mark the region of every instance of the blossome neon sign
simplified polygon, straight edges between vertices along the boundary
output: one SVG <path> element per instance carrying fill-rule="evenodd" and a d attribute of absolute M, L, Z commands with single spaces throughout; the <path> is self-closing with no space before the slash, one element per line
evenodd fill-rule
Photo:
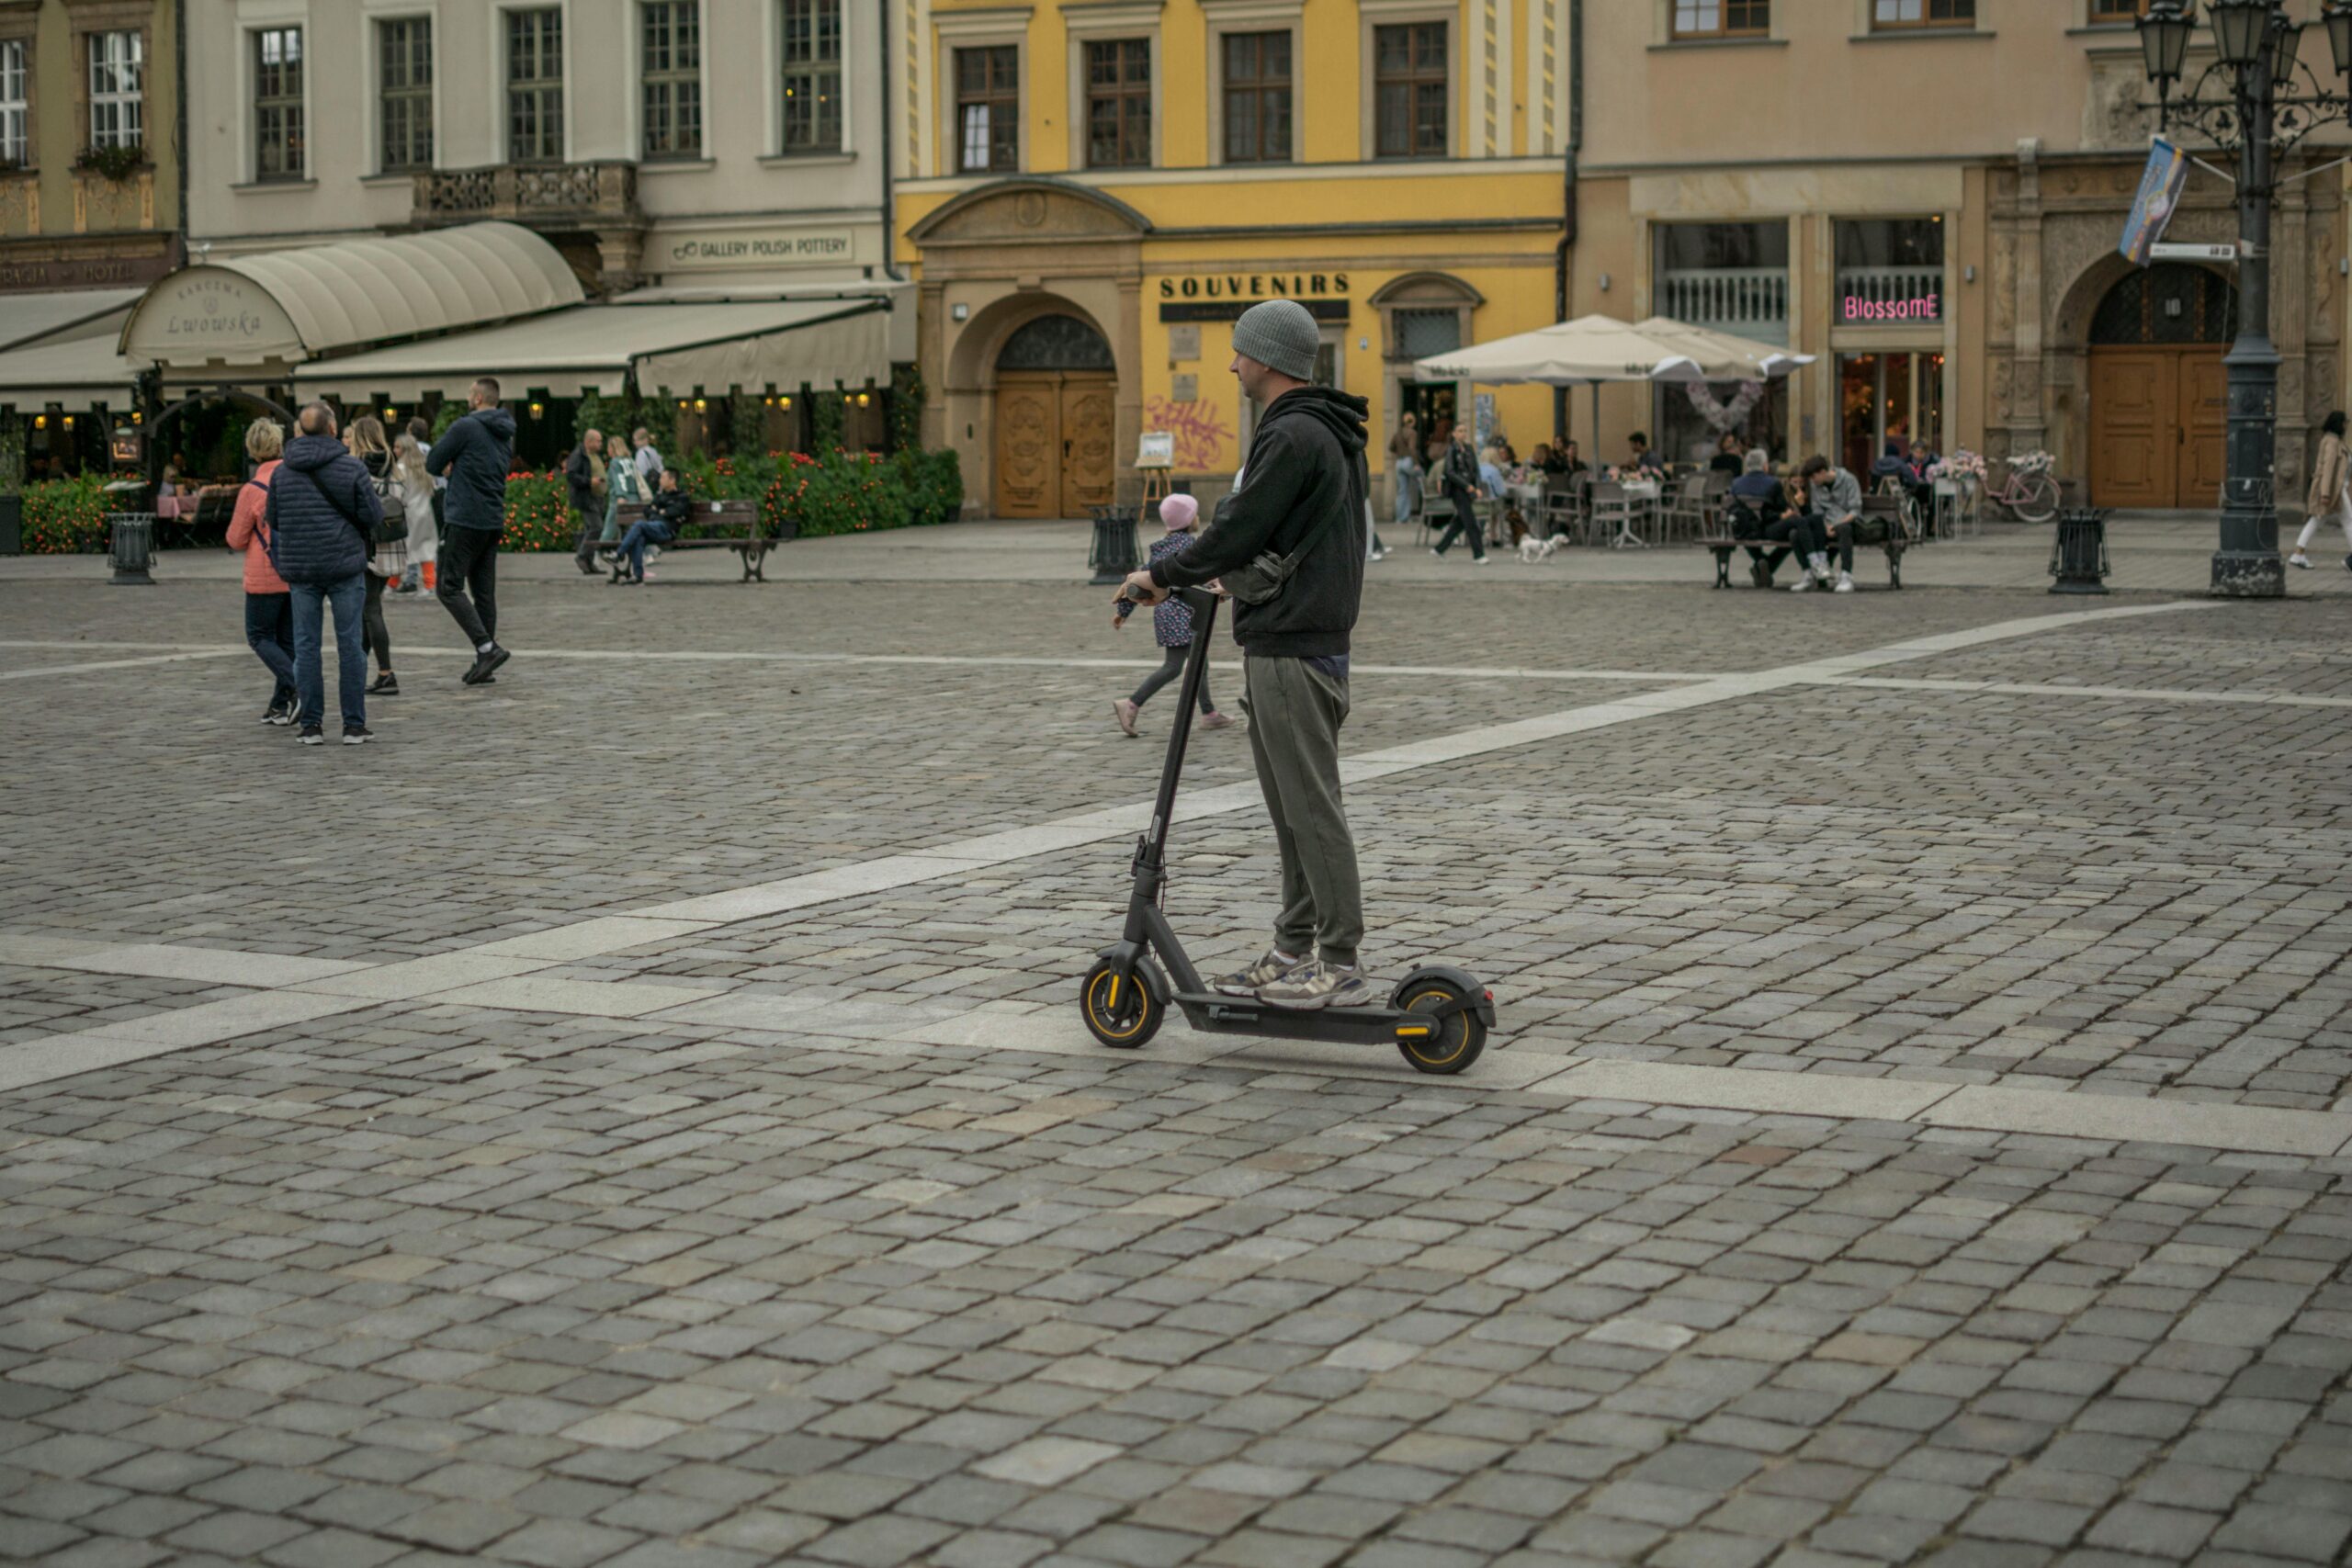
<path fill-rule="evenodd" d="M 1940 319 L 1940 296 L 1935 292 L 1904 299 L 1881 300 L 1849 294 L 1843 297 L 1841 322 L 1931 321 Z"/>

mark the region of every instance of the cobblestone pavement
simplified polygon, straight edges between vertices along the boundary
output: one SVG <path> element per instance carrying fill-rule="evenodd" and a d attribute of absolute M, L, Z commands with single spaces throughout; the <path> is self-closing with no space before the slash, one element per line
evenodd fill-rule
<path fill-rule="evenodd" d="M 301 754 L 263 727 L 231 580 L 172 571 L 153 593 L 0 579 L 0 1557 L 54 1562 L 1080 1565 L 2070 1564 L 2343 1562 L 2352 1533 L 2352 1056 L 2344 604 L 2092 606 L 2153 612 L 2018 626 L 2085 606 L 2023 592 L 1925 591 L 1825 601 L 1680 588 L 1376 580 L 1358 654 L 1351 791 L 1381 969 L 1442 953 L 1494 981 L 1505 1030 L 1467 1076 L 1423 1079 L 1374 1053 L 1165 1033 L 1133 1059 L 1095 1051 L 1075 1023 L 1072 980 L 1116 919 L 1132 818 L 1159 755 L 1111 731 L 1105 709 L 1153 651 L 1111 634 L 1101 590 L 922 579 L 618 594 L 525 565 L 509 596 L 514 661 L 493 692 L 464 693 L 438 609 L 393 606 L 404 684 L 372 750 Z M 1261 943 L 1273 874 L 1238 731 L 1199 738 L 1170 911 L 1204 964 Z"/>

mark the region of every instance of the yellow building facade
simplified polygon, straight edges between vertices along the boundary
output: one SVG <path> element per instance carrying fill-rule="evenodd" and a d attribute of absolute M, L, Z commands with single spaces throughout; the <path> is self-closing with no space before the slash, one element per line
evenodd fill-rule
<path fill-rule="evenodd" d="M 1176 477 L 1214 500 L 1240 464 L 1253 420 L 1229 373 L 1232 321 L 1257 299 L 1293 297 L 1315 313 L 1325 337 L 1318 378 L 1370 400 L 1375 475 L 1401 413 L 1479 420 L 1527 449 L 1552 433 L 1553 395 L 1542 388 L 1484 390 L 1418 380 L 1413 358 L 1555 321 L 1562 262 L 1568 5 L 1531 0 L 1073 0 L 1067 4 L 908 6 L 897 206 L 901 262 L 918 276 L 927 443 L 955 446 L 964 461 L 968 510 L 1003 516 L 1062 517 L 1133 492 L 1139 437 L 1148 430 L 1172 438 Z"/>

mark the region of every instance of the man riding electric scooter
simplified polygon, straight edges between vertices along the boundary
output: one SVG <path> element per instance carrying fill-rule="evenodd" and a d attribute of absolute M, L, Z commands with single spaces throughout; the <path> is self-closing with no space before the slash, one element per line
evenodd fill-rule
<path fill-rule="evenodd" d="M 1232 374 L 1262 412 L 1242 468 L 1242 484 L 1217 506 L 1212 525 L 1190 547 L 1127 578 L 1125 592 L 1141 604 L 1223 578 L 1236 603 L 1234 631 L 1244 653 L 1245 703 L 1252 756 L 1278 840 L 1282 901 L 1271 950 L 1250 967 L 1213 981 L 1216 991 L 1286 1009 L 1354 1008 L 1377 1000 L 1357 961 L 1364 924 L 1355 852 L 1341 800 L 1338 735 L 1349 711 L 1349 649 L 1362 593 L 1368 487 L 1365 400 L 1311 383 L 1321 338 L 1313 316 L 1294 299 L 1272 299 L 1252 306 L 1234 324 Z"/>

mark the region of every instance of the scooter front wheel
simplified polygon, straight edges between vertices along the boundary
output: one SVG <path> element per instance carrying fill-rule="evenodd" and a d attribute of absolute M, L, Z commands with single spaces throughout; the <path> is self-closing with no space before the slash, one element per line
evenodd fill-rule
<path fill-rule="evenodd" d="M 1464 1006 L 1437 1020 L 1430 1035 L 1419 1039 L 1399 1037 L 1398 1047 L 1406 1061 L 1419 1072 L 1435 1075 L 1456 1075 L 1470 1066 L 1483 1052 L 1487 1030 L 1474 1008 Z M 1393 1004 L 1403 1012 L 1431 1012 L 1469 999 L 1464 992 L 1450 982 L 1435 978 L 1414 982 L 1398 995 Z"/>
<path fill-rule="evenodd" d="M 1081 1009 L 1088 1030 L 1102 1044 L 1116 1049 L 1138 1049 L 1156 1034 L 1165 1017 L 1157 973 L 1142 973 L 1152 962 L 1147 957 L 1133 970 L 1106 960 L 1098 961 L 1086 975 L 1081 988 Z"/>

